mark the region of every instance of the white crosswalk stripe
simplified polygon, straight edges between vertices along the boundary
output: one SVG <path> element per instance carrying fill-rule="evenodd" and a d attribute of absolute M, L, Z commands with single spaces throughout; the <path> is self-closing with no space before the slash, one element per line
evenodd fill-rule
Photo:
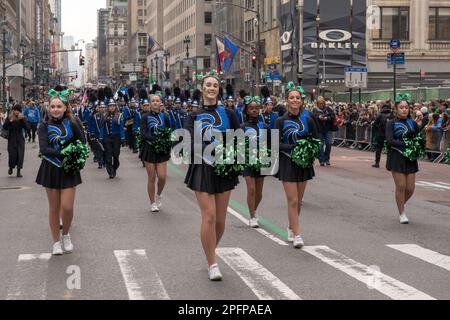
<path fill-rule="evenodd" d="M 219 248 L 217 251 L 218 256 L 228 264 L 254 293 L 260 300 L 301 300 L 288 286 L 261 265 L 243 250 L 239 248 Z"/>
<path fill-rule="evenodd" d="M 394 300 L 434 300 L 436 299 L 408 285 L 386 275 L 379 271 L 351 259 L 342 254 L 331 249 L 325 246 L 313 246 L 309 247 L 304 247 L 303 250 L 321 260 L 331 266 L 364 283 L 371 289 L 376 290 Z"/>
<path fill-rule="evenodd" d="M 407 244 L 403 245 L 387 245 L 387 247 L 391 248 L 422 260 L 429 263 L 450 271 L 450 257 L 419 246 L 414 244 Z"/>
<path fill-rule="evenodd" d="M 51 254 L 25 254 L 19 256 L 15 273 L 11 280 L 11 286 L 8 290 L 6 300 L 42 300 L 46 299 L 47 289 L 46 285 L 47 279 L 48 263 L 51 258 Z"/>
<path fill-rule="evenodd" d="M 320 261 L 367 285 L 369 289 L 376 290 L 394 300 L 435 300 L 435 298 L 385 274 L 380 271 L 356 261 L 326 246 L 307 246 L 301 250 L 315 257 Z M 261 300 L 302 300 L 298 295 L 276 276 L 241 248 L 218 248 L 217 254 L 236 274 L 251 291 Z M 130 300 L 169 300 L 170 297 L 164 286 L 163 282 L 148 256 L 146 250 L 116 250 L 114 254 L 120 269 L 121 276 Z M 49 271 L 49 265 L 52 258 L 52 254 L 25 254 L 19 256 L 14 274 L 7 291 L 7 300 L 43 300 L 47 298 L 47 286 Z M 450 271 L 450 257 L 421 247 L 414 244 L 406 244 L 404 245 L 386 245 L 390 248 Z"/>
<path fill-rule="evenodd" d="M 129 250 L 125 251 L 113 251 L 119 264 L 121 271 L 130 300 L 169 300 L 170 298 L 166 291 L 158 274 L 150 262 L 146 254 L 146 250 Z"/>
<path fill-rule="evenodd" d="M 450 184 L 442 182 L 435 182 L 435 183 L 423 181 L 418 181 L 416 184 L 416 186 L 421 187 L 427 189 L 435 190 L 440 191 L 449 191 L 450 189 Z"/>

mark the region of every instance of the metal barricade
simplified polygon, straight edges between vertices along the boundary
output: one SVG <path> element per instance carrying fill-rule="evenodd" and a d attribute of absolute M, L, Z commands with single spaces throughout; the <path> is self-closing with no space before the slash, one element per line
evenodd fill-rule
<path fill-rule="evenodd" d="M 365 151 L 371 148 L 371 142 L 372 142 L 371 138 L 371 134 L 370 132 L 371 126 L 367 124 L 363 124 L 358 123 L 356 126 L 356 134 L 355 141 L 353 145 L 358 148 Z"/>
<path fill-rule="evenodd" d="M 449 147 L 450 143 L 450 131 L 446 130 L 445 130 L 442 135 L 442 138 L 440 144 L 440 149 L 441 155 L 434 161 L 437 163 L 439 163 L 443 161 L 445 157 L 445 155 Z"/>
<path fill-rule="evenodd" d="M 444 132 L 440 129 L 432 129 L 430 130 L 426 130 L 425 134 L 426 136 L 426 150 L 428 157 L 432 162 L 436 162 L 442 156 L 441 149 L 441 143 Z"/>
<path fill-rule="evenodd" d="M 334 144 L 338 147 L 341 147 L 345 145 L 346 135 L 346 127 L 344 126 L 339 126 L 339 130 L 338 131 L 333 133 Z"/>
<path fill-rule="evenodd" d="M 345 125 L 346 129 L 346 137 L 345 141 L 344 146 L 351 146 L 349 147 L 354 148 L 356 147 L 355 143 L 356 139 L 356 123 L 349 123 Z"/>

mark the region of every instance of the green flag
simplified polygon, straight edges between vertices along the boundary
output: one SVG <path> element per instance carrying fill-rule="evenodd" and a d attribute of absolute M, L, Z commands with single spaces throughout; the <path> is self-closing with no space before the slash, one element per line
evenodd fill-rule
<path fill-rule="evenodd" d="M 154 77 L 153 73 L 151 73 L 150 78 L 150 84 L 151 86 L 155 84 L 156 83 Z"/>

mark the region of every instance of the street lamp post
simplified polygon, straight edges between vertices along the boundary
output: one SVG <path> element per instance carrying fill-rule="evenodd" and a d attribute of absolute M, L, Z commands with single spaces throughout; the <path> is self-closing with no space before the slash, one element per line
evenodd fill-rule
<path fill-rule="evenodd" d="M 155 56 L 156 64 L 156 77 L 155 81 L 158 86 L 159 84 L 159 72 L 158 68 L 159 68 L 158 64 L 159 60 L 158 62 L 159 58 L 157 53 Z"/>
<path fill-rule="evenodd" d="M 26 89 L 25 80 L 25 48 L 26 46 L 24 42 L 22 41 L 21 40 L 20 46 L 22 49 L 22 60 L 23 58 L 22 65 L 22 72 L 23 70 L 22 77 L 22 94 L 23 100 L 25 100 L 25 96 L 26 92 L 25 87 Z"/>
<path fill-rule="evenodd" d="M 168 50 L 166 50 L 164 54 L 165 60 L 165 67 L 166 79 L 169 80 L 170 76 L 168 70 L 168 60 L 170 57 L 170 51 Z"/>
<path fill-rule="evenodd" d="M 186 73 L 187 73 L 186 77 L 187 85 L 189 86 L 189 78 L 190 73 L 189 64 L 189 46 L 191 42 L 190 37 L 188 36 L 186 36 L 183 42 L 186 46 L 186 58 L 187 56 L 186 65 Z"/>
<path fill-rule="evenodd" d="M 6 109 L 6 33 L 7 35 L 6 28 L 6 23 L 7 25 L 6 18 L 6 14 L 3 18 L 2 27 L 2 35 L 3 33 L 2 42 L 2 53 L 3 65 L 2 86 L 2 109 Z"/>

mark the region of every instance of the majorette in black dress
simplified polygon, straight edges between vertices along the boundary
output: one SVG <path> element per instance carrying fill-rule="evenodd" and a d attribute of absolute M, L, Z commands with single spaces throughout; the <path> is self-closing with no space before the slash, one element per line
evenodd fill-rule
<path fill-rule="evenodd" d="M 255 119 L 251 119 L 247 121 L 243 124 L 241 128 L 243 129 L 246 134 L 251 134 L 252 138 L 257 140 L 258 151 L 260 149 L 263 143 L 265 143 L 267 148 L 270 148 L 270 135 L 269 126 L 260 118 Z M 263 178 L 266 176 L 261 175 L 261 170 L 257 170 L 246 168 L 243 173 L 243 177 Z"/>
<path fill-rule="evenodd" d="M 315 174 L 314 167 L 304 169 L 293 162 L 290 155 L 297 141 L 304 139 L 311 134 L 314 138 L 318 137 L 316 125 L 313 119 L 306 112 L 302 111 L 298 116 L 288 113 L 277 119 L 275 129 L 280 130 L 280 147 L 279 170 L 275 176 L 281 181 L 285 182 L 296 183 L 305 182 L 314 178 Z"/>
<path fill-rule="evenodd" d="M 211 161 L 203 158 L 202 154 L 194 154 L 193 148 L 191 162 L 195 157 L 200 164 L 191 163 L 185 179 L 185 183 L 192 191 L 207 193 L 212 195 L 232 191 L 239 183 L 238 177 L 220 177 L 214 171 Z M 225 142 L 226 131 L 231 129 L 236 130 L 240 128 L 238 120 L 234 112 L 226 109 L 222 106 L 204 106 L 196 113 L 191 113 L 188 118 L 186 123 L 186 127 L 189 131 L 193 140 L 195 133 L 195 122 L 200 122 L 201 126 L 197 128 L 199 136 L 211 138 L 213 132 L 222 132 Z M 203 141 L 201 150 L 203 150 L 212 142 Z"/>
<path fill-rule="evenodd" d="M 419 171 L 418 161 L 411 161 L 404 156 L 403 153 L 405 148 L 405 144 L 402 137 L 411 133 L 412 132 L 419 133 L 419 127 L 412 119 L 400 119 L 396 118 L 387 123 L 386 132 L 386 138 L 388 146 L 390 146 L 387 157 L 387 170 L 389 171 L 407 174 L 413 174 Z"/>
<path fill-rule="evenodd" d="M 82 183 L 80 172 L 73 174 L 69 174 L 64 171 L 62 167 L 62 162 L 64 159 L 59 155 L 63 148 L 62 145 L 68 146 L 79 139 L 82 143 L 86 143 L 84 135 L 78 125 L 72 120 L 64 118 L 60 120 L 50 120 L 41 124 L 38 131 L 39 139 L 40 153 L 42 157 L 42 162 L 36 180 L 37 184 L 49 189 L 64 189 L 76 187 Z"/>
<path fill-rule="evenodd" d="M 157 135 L 159 130 L 166 128 L 170 128 L 170 120 L 167 114 L 160 112 L 159 113 L 153 112 L 148 112 L 143 115 L 141 119 L 141 126 L 142 148 L 140 156 L 141 160 L 148 163 L 155 164 L 164 163 L 170 161 L 170 153 L 161 153 L 157 154 L 151 147 L 152 142 L 155 141 Z"/>

